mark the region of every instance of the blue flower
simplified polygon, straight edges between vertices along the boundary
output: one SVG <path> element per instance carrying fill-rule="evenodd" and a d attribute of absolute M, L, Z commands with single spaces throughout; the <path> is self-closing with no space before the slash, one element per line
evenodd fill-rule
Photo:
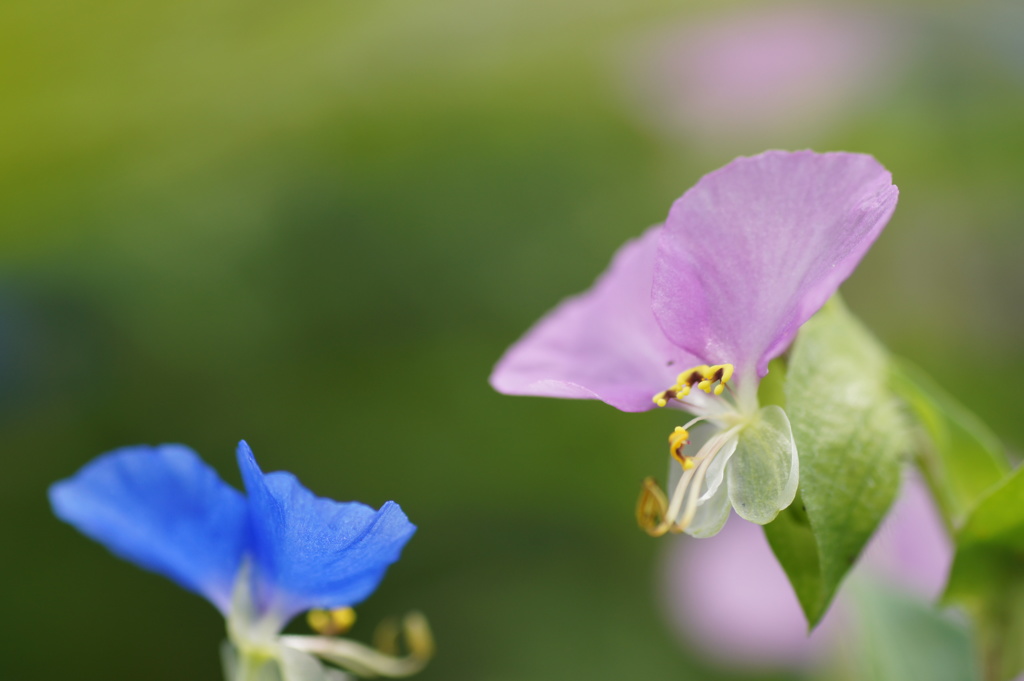
<path fill-rule="evenodd" d="M 226 483 L 189 448 L 179 445 L 126 447 L 98 457 L 72 477 L 52 485 L 48 493 L 55 514 L 124 559 L 162 575 L 209 600 L 227 618 L 230 643 L 225 660 L 229 678 L 304 681 L 344 678 L 336 669 L 324 667 L 313 655 L 363 674 L 405 675 L 419 669 L 430 653 L 429 633 L 421 616 L 411 615 L 405 622 L 410 655 L 400 659 L 351 641 L 327 636 L 282 636 L 279 631 L 298 613 L 315 609 L 329 634 L 341 629 L 337 615 L 371 595 L 416 529 L 398 505 L 389 501 L 376 511 L 358 502 L 344 503 L 314 496 L 289 472 L 262 473 L 245 441 L 238 445 L 237 458 L 247 495 L 241 493 Z"/>

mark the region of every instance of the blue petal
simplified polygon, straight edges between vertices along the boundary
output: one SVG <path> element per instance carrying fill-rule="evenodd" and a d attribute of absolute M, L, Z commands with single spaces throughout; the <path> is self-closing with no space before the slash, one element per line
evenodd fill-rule
<path fill-rule="evenodd" d="M 184 588 L 204 596 L 224 614 L 229 610 L 233 582 L 240 565 L 246 536 L 246 503 L 241 493 L 228 485 L 189 448 L 179 445 L 128 447 L 104 454 L 83 467 L 76 475 L 50 486 L 49 497 L 55 514 L 117 555 L 142 567 L 170 578 Z"/>
<path fill-rule="evenodd" d="M 274 613 L 286 620 L 309 608 L 331 608 L 354 605 L 369 596 L 381 581 L 388 566 L 399 558 L 402 548 L 416 530 L 399 506 L 389 501 L 377 511 L 357 502 L 343 503 L 315 496 L 290 473 L 280 472 L 263 475 L 248 446 L 243 440 L 237 449 L 238 461 L 249 498 L 252 553 L 255 571 L 255 597 L 260 608 Z"/>

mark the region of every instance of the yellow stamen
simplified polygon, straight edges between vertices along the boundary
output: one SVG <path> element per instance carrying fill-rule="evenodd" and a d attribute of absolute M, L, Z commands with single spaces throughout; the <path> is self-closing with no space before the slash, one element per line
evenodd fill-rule
<path fill-rule="evenodd" d="M 715 395 L 721 395 L 734 372 L 734 366 L 729 364 L 704 367 L 702 378 L 698 383 L 698 388 L 709 394 L 713 391 Z"/>
<path fill-rule="evenodd" d="M 658 407 L 665 407 L 671 399 L 680 399 L 689 395 L 694 385 L 707 394 L 722 395 L 734 372 L 734 367 L 731 363 L 713 366 L 701 365 L 692 368 L 678 374 L 675 384 L 668 389 L 658 393 L 651 399 Z"/>
<path fill-rule="evenodd" d="M 374 634 L 374 646 L 381 652 L 387 655 L 396 656 L 400 654 L 399 638 L 404 634 L 406 646 L 411 657 L 425 662 L 433 656 L 435 649 L 433 638 L 425 617 L 420 613 L 414 612 L 407 615 L 400 621 L 393 617 L 383 620 L 378 626 Z"/>
<path fill-rule="evenodd" d="M 700 386 L 707 392 L 711 392 L 711 385 L 717 381 L 718 385 L 714 387 L 714 395 L 721 395 L 724 391 L 734 372 L 734 367 L 732 364 L 712 365 L 705 374 L 705 380 Z"/>
<path fill-rule="evenodd" d="M 660 407 L 666 407 L 668 400 L 674 398 L 674 391 L 670 389 L 658 393 L 651 399 L 655 404 Z"/>
<path fill-rule="evenodd" d="M 636 511 L 636 518 L 639 526 L 651 536 L 663 536 L 669 529 L 670 523 L 666 522 L 665 516 L 668 506 L 667 497 L 652 477 L 648 477 L 644 480 Z"/>
<path fill-rule="evenodd" d="M 683 372 L 678 375 L 676 380 L 678 385 L 689 388 L 703 380 L 709 368 L 707 365 L 699 365 Z"/>
<path fill-rule="evenodd" d="M 726 445 L 736 436 L 739 426 L 718 433 L 708 440 L 694 457 L 676 456 L 683 466 L 683 473 L 676 482 L 670 500 L 651 476 L 645 479 L 637 505 L 636 516 L 639 526 L 650 536 L 661 536 L 669 532 L 676 533 L 686 531 L 692 524 L 696 516 L 704 483 L 709 467 Z M 677 427 L 670 437 L 670 444 L 676 438 L 682 439 L 686 432 L 685 427 Z"/>
<path fill-rule="evenodd" d="M 308 612 L 307 621 L 312 629 L 325 636 L 334 636 L 346 633 L 354 624 L 356 620 L 356 614 L 353 608 L 345 607 L 328 610 L 315 609 Z"/>
<path fill-rule="evenodd" d="M 336 665 L 362 678 L 374 678 L 382 676 L 390 678 L 405 677 L 419 672 L 434 654 L 435 648 L 433 637 L 426 618 L 418 612 L 411 612 L 401 619 L 390 618 L 382 622 L 375 634 L 376 647 L 370 647 L 347 638 L 316 636 L 281 635 L 278 641 L 286 647 L 315 655 L 325 661 Z"/>
<path fill-rule="evenodd" d="M 684 471 L 692 469 L 694 465 L 692 458 L 683 454 L 683 449 L 689 442 L 689 433 L 684 427 L 679 426 L 669 435 L 670 451 L 671 456 L 677 460 L 681 465 Z"/>

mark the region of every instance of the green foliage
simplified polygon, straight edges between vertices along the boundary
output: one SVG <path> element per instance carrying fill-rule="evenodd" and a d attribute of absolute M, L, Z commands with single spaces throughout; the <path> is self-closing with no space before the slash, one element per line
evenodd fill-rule
<path fill-rule="evenodd" d="M 951 527 L 960 527 L 971 510 L 983 496 L 1007 474 L 1009 466 L 1001 444 L 984 423 L 940 387 L 922 371 L 906 361 L 899 360 L 892 363 L 892 387 L 905 402 L 921 427 L 914 442 L 920 465 L 928 479 L 933 493 Z"/>
<path fill-rule="evenodd" d="M 804 325 L 793 348 L 785 384 L 786 406 L 798 449 L 800 469 L 800 499 L 766 529 L 767 538 L 790 579 L 811 627 L 821 619 L 841 582 L 893 501 L 899 484 L 901 455 L 906 449 L 906 427 L 888 386 L 889 363 L 887 354 L 836 299 Z"/>
<path fill-rule="evenodd" d="M 945 598 L 947 602 L 959 604 L 970 612 L 976 624 L 980 655 L 989 680 L 994 681 L 1012 678 L 1024 669 L 1024 649 L 1019 644 L 1024 638 L 1024 561 L 1024 469 L 1019 468 L 984 496 L 966 518 L 963 526 L 955 535 L 957 550 Z"/>
<path fill-rule="evenodd" d="M 1019 470 L 1012 474 L 1003 446 L 983 422 L 916 367 L 902 360 L 892 365 L 891 386 L 904 401 L 918 425 L 914 445 L 919 464 L 950 528 L 955 530 L 956 554 L 944 600 L 962 606 L 973 616 L 981 666 L 990 681 L 1009 679 L 1024 668 L 1024 652 L 1017 643 L 1024 638 L 1024 587 L 1019 576 L 1024 573 L 1024 479 Z"/>
<path fill-rule="evenodd" d="M 809 608 L 815 608 L 821 600 L 824 589 L 817 544 L 810 524 L 802 497 L 798 494 L 793 503 L 786 509 L 770 524 L 765 526 L 766 535 L 775 554 L 779 559 L 793 587 L 799 602 L 810 620 Z"/>

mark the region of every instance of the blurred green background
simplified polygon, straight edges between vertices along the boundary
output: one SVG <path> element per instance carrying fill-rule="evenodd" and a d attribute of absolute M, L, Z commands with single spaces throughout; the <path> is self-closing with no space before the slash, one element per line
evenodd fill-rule
<path fill-rule="evenodd" d="M 563 296 L 586 288 L 623 241 L 664 218 L 672 201 L 702 175 L 735 157 L 777 147 L 871 152 L 892 171 L 902 194 L 897 216 L 844 290 L 851 308 L 894 350 L 913 359 L 980 413 L 1015 450 L 1024 442 L 1017 387 L 1024 379 L 1022 294 L 1024 241 L 1024 12 L 1018 2 L 862 4 L 818 16 L 819 5 L 647 0 L 349 0 L 239 1 L 8 0 L 0 6 L 0 438 L 9 468 L 0 479 L 7 625 L 0 667 L 4 679 L 216 679 L 223 624 L 215 609 L 166 581 L 122 562 L 51 517 L 45 488 L 105 450 L 133 443 L 184 442 L 196 449 L 235 484 L 234 443 L 247 438 L 265 470 L 291 469 L 317 494 L 372 503 L 397 499 L 421 530 L 361 614 L 354 635 L 366 640 L 381 617 L 418 607 L 430 616 L 440 648 L 422 681 L 734 678 L 679 642 L 666 625 L 656 572 L 663 545 L 636 530 L 631 512 L 643 476 L 664 473 L 667 414 L 626 415 L 598 403 L 505 397 L 492 393 L 485 379 L 502 351 Z M 771 32 L 793 24 L 809 28 L 807 54 L 744 78 L 746 48 L 781 50 L 799 40 Z M 813 29 L 816 20 L 855 34 L 845 54 L 816 57 L 841 42 Z"/>

